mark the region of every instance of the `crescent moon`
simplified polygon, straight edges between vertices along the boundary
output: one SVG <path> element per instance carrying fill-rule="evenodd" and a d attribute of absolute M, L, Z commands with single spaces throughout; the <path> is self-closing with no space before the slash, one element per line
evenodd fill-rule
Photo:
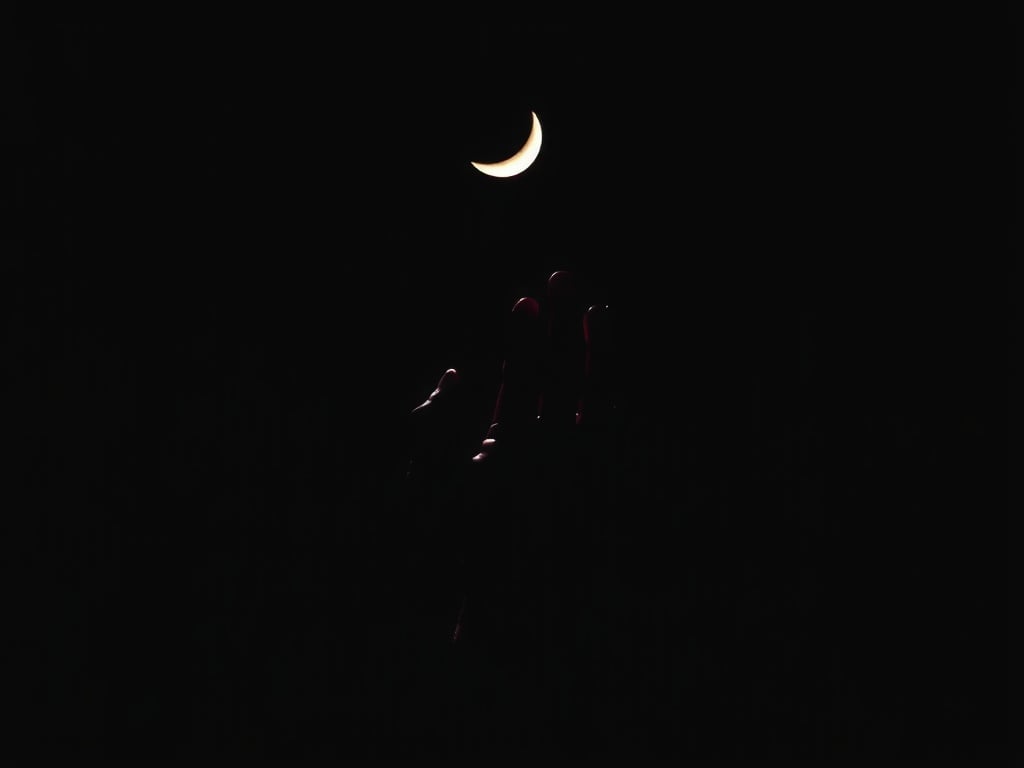
<path fill-rule="evenodd" d="M 536 113 L 532 112 L 532 125 L 530 133 L 526 141 L 518 151 L 507 159 L 493 163 L 485 163 L 471 162 L 472 166 L 481 172 L 492 177 L 505 178 L 519 174 L 529 168 L 536 159 L 540 151 L 542 140 L 542 131 L 540 122 Z"/>

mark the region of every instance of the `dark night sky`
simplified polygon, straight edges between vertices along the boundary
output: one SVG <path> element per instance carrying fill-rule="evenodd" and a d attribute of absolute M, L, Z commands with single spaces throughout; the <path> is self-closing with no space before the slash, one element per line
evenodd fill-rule
<path fill-rule="evenodd" d="M 335 690 L 366 671 L 347 654 L 365 624 L 331 605 L 361 606 L 362 534 L 403 467 L 405 417 L 450 365 L 464 371 L 484 414 L 497 384 L 507 311 L 557 269 L 575 270 L 591 299 L 616 307 L 624 353 L 623 401 L 635 423 L 640 510 L 676 510 L 648 525 L 652 559 L 703 555 L 708 568 L 675 584 L 677 598 L 693 583 L 716 585 L 738 626 L 767 612 L 814 647 L 822 677 L 774 738 L 730 694 L 778 713 L 787 669 L 752 653 L 697 733 L 666 726 L 684 693 L 657 700 L 666 717 L 648 733 L 649 745 L 687 756 L 822 754 L 832 756 L 999 754 L 999 735 L 974 736 L 992 724 L 972 664 L 986 665 L 1006 647 L 994 640 L 983 656 L 971 656 L 1000 567 L 966 519 L 989 520 L 992 504 L 974 479 L 1003 460 L 988 457 L 1002 438 L 992 341 L 1006 325 L 984 196 L 990 147 L 965 125 L 984 100 L 934 27 L 919 20 L 736 10 L 660 19 L 597 19 L 584 23 L 385 20 L 288 11 L 85 13 L 43 19 L 14 8 L 0 22 L 4 78 L 0 304 L 3 308 L 6 460 L 19 491 L 6 506 L 20 622 L 18 668 L 27 674 L 22 733 L 31 747 L 113 754 L 358 753 L 358 707 Z M 520 177 L 495 181 L 468 165 L 510 154 L 524 138 L 533 109 L 543 122 L 544 144 L 536 164 Z M 663 631 L 655 647 L 727 647 L 716 633 Z"/>

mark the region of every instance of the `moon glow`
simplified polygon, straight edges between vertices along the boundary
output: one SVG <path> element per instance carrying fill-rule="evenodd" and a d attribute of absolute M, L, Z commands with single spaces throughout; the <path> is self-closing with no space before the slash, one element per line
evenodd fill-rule
<path fill-rule="evenodd" d="M 526 141 L 518 151 L 507 159 L 493 163 L 485 163 L 471 162 L 472 166 L 482 173 L 496 178 L 506 178 L 522 173 L 534 162 L 540 151 L 542 140 L 542 134 L 541 125 L 536 113 L 531 112 L 532 118 L 532 125 L 530 133 Z"/>

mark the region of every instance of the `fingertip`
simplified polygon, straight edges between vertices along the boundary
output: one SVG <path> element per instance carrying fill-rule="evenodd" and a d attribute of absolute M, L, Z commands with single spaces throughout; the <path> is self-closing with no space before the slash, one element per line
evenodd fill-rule
<path fill-rule="evenodd" d="M 566 269 L 560 269 L 552 273 L 548 279 L 547 294 L 552 307 L 570 307 L 577 296 L 577 286 L 575 286 L 575 276 Z"/>
<path fill-rule="evenodd" d="M 439 394 L 458 384 L 460 380 L 460 376 L 456 368 L 448 368 L 442 375 L 435 391 Z"/>
<path fill-rule="evenodd" d="M 534 318 L 538 317 L 540 312 L 539 303 L 531 297 L 521 297 L 514 305 L 512 311 L 513 316 L 522 317 Z"/>
<path fill-rule="evenodd" d="M 435 388 L 423 403 L 412 410 L 413 414 L 417 413 L 434 402 L 440 397 L 449 392 L 459 383 L 460 379 L 458 372 L 455 368 L 448 368 L 441 376 Z"/>
<path fill-rule="evenodd" d="M 584 315 L 584 332 L 588 342 L 594 332 L 600 333 L 607 324 L 610 313 L 610 307 L 606 304 L 602 305 L 593 305 L 588 308 Z"/>
<path fill-rule="evenodd" d="M 547 284 L 547 293 L 549 298 L 557 300 L 568 298 L 574 295 L 575 291 L 575 282 L 574 275 L 569 270 L 557 270 L 549 276 Z"/>
<path fill-rule="evenodd" d="M 508 320 L 508 331 L 506 359 L 515 358 L 522 360 L 532 359 L 536 353 L 537 336 L 540 331 L 540 318 L 541 312 L 539 302 L 531 297 L 522 297 L 515 304 Z"/>

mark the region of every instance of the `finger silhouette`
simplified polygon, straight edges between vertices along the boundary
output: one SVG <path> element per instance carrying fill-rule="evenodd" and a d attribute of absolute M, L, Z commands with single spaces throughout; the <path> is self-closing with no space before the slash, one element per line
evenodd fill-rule
<path fill-rule="evenodd" d="M 517 445 L 532 431 L 536 419 L 541 382 L 540 375 L 540 350 L 541 328 L 539 303 L 531 297 L 522 297 L 514 305 L 509 322 L 505 356 L 502 368 L 502 376 L 492 415 L 491 425 L 478 453 L 473 458 L 473 462 L 482 463 L 492 458 L 500 446 Z"/>
<path fill-rule="evenodd" d="M 544 374 L 538 414 L 544 426 L 548 431 L 565 432 L 575 426 L 584 371 L 583 315 L 574 275 L 570 271 L 561 270 L 553 273 L 547 281 L 546 306 L 546 336 L 544 348 Z"/>
<path fill-rule="evenodd" d="M 619 366 L 615 323 L 611 309 L 606 305 L 594 305 L 589 308 L 583 317 L 584 357 L 584 378 L 577 421 L 579 427 L 587 430 L 607 425 L 611 420 L 616 404 L 618 364 Z"/>

